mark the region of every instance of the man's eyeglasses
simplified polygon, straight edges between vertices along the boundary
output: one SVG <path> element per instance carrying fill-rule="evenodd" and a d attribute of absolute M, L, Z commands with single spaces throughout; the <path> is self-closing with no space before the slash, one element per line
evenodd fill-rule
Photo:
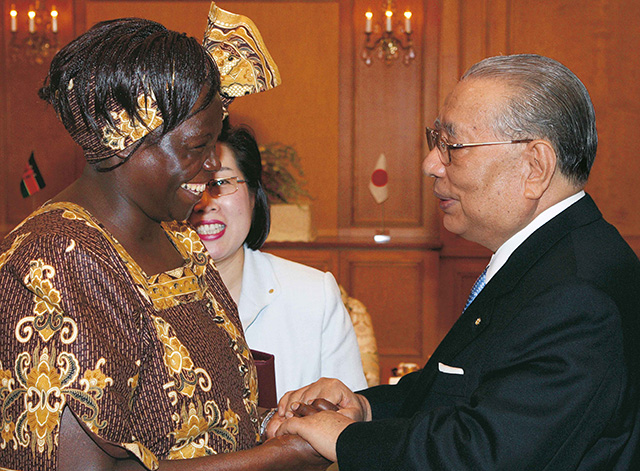
<path fill-rule="evenodd" d="M 207 190 L 210 196 L 214 198 L 222 196 L 230 195 L 234 193 L 238 190 L 238 184 L 243 183 L 247 183 L 247 180 L 241 180 L 236 176 L 232 177 L 222 178 L 210 180 L 207 184 Z"/>
<path fill-rule="evenodd" d="M 487 142 L 480 143 L 452 144 L 447 143 L 445 139 L 441 136 L 440 131 L 427 127 L 426 130 L 426 135 L 429 151 L 437 148 L 440 159 L 443 165 L 448 166 L 451 162 L 451 157 L 450 150 L 459 149 L 469 147 L 474 147 L 492 145 L 512 144 L 521 143 L 527 143 L 533 141 L 533 139 L 525 139 L 505 141 Z"/>

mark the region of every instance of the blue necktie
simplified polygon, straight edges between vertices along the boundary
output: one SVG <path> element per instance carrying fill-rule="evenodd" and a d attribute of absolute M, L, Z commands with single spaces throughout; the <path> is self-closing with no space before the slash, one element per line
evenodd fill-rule
<path fill-rule="evenodd" d="M 482 290 L 486 284 L 486 273 L 488 268 L 487 266 L 477 279 L 474 284 L 472 288 L 464 308 L 463 313 L 471 303 Z"/>

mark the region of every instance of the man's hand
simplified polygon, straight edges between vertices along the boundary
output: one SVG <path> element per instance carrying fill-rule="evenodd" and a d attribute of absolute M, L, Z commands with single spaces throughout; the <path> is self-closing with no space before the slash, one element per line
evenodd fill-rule
<path fill-rule="evenodd" d="M 276 437 L 283 437 L 292 434 L 298 435 L 305 439 L 320 454 L 330 461 L 337 461 L 336 448 L 337 439 L 344 429 L 354 421 L 338 412 L 332 411 L 321 411 L 304 417 L 294 416 L 285 420 L 280 426 L 276 433 Z M 305 410 L 313 406 L 301 404 L 297 409 Z"/>
<path fill-rule="evenodd" d="M 283 396 L 278 405 L 278 415 L 281 417 L 294 417 L 294 403 L 310 404 L 317 399 L 323 399 L 337 405 L 339 413 L 353 421 L 371 421 L 371 410 L 368 400 L 363 396 L 354 393 L 340 381 L 335 379 L 322 378 L 316 382 L 295 391 L 290 391 Z"/>
<path fill-rule="evenodd" d="M 314 414 L 321 411 L 338 411 L 338 407 L 334 404 L 323 399 L 316 399 L 310 404 L 295 403 L 292 407 L 292 412 L 295 417 L 302 417 Z M 273 438 L 276 434 L 277 430 L 286 419 L 287 418 L 275 414 L 269 421 L 266 426 L 265 435 L 268 438 Z"/>

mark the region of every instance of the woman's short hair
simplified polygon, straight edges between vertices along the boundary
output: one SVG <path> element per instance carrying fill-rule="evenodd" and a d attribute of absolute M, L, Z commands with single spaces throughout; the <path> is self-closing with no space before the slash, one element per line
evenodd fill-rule
<path fill-rule="evenodd" d="M 105 129 L 122 129 L 113 124 L 119 112 L 142 131 L 132 141 L 140 145 L 146 134 L 153 130 L 141 115 L 140 100 L 146 103 L 153 101 L 154 113 L 159 115 L 157 130 L 152 134 L 156 138 L 173 130 L 196 111 L 206 108 L 214 99 L 220 88 L 220 77 L 214 61 L 196 39 L 168 29 L 156 22 L 137 18 L 124 18 L 99 23 L 63 48 L 53 58 L 48 75 L 39 93 L 41 98 L 51 103 L 61 121 L 74 139 L 81 145 L 89 162 L 98 163 L 114 156 L 126 160 L 111 143 L 105 143 Z M 193 109 L 203 90 L 207 90 L 199 109 Z"/>
<path fill-rule="evenodd" d="M 257 250 L 262 247 L 270 231 L 270 208 L 267 196 L 262 181 L 262 162 L 259 147 L 252 132 L 248 127 L 243 126 L 233 127 L 229 123 L 227 118 L 223 125 L 223 129 L 219 138 L 219 142 L 225 145 L 232 151 L 237 165 L 254 197 L 254 205 L 250 229 L 244 242 L 250 249 Z"/>

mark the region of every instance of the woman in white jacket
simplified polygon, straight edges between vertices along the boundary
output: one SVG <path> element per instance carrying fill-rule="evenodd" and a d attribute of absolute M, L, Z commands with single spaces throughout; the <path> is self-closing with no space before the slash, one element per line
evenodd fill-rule
<path fill-rule="evenodd" d="M 199 203 L 195 206 L 190 220 L 216 263 L 223 280 L 237 304 L 246 339 L 251 348 L 275 355 L 276 388 L 278 399 L 287 391 L 299 388 L 323 377 L 337 377 L 353 390 L 367 388 L 357 342 L 349 316 L 342 302 L 338 286 L 332 274 L 259 251 L 268 234 L 270 225 L 268 200 L 261 181 L 262 167 L 258 146 L 251 132 L 242 127 L 234 128 L 226 126 L 216 147 L 221 166 Z"/>

